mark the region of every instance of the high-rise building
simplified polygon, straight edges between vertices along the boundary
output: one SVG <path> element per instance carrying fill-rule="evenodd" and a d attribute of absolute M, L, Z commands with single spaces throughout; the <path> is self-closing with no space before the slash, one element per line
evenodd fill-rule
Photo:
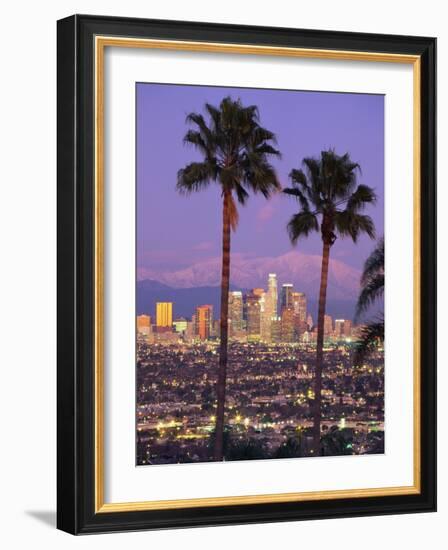
<path fill-rule="evenodd" d="M 272 342 L 272 320 L 277 317 L 278 303 L 277 280 L 276 274 L 270 273 L 268 277 L 268 286 L 267 291 L 258 292 L 260 297 L 260 320 L 261 328 L 260 326 L 261 339 L 266 342 Z M 262 289 L 255 289 L 260 291 Z"/>
<path fill-rule="evenodd" d="M 335 322 L 334 330 L 334 334 L 336 339 L 342 339 L 344 328 L 345 320 L 341 319 L 336 319 Z"/>
<path fill-rule="evenodd" d="M 220 336 L 220 319 L 214 319 L 212 323 L 212 330 L 211 334 L 212 338 L 219 338 Z"/>
<path fill-rule="evenodd" d="M 172 327 L 172 318 L 173 302 L 156 302 L 156 323 L 157 327 Z"/>
<path fill-rule="evenodd" d="M 271 342 L 271 329 L 272 315 L 271 308 L 269 302 L 268 293 L 264 291 L 260 296 L 260 337 L 263 342 Z"/>
<path fill-rule="evenodd" d="M 281 342 L 281 318 L 277 316 L 274 316 L 271 320 L 271 341 L 275 343 L 277 343 Z"/>
<path fill-rule="evenodd" d="M 248 337 L 260 336 L 261 330 L 261 315 L 260 298 L 259 294 L 255 293 L 252 291 L 245 295 L 245 314 L 247 326 L 247 333 Z"/>
<path fill-rule="evenodd" d="M 324 337 L 328 337 L 332 336 L 333 332 L 333 321 L 331 316 L 329 315 L 325 315 L 324 318 Z"/>
<path fill-rule="evenodd" d="M 350 320 L 345 320 L 344 325 L 344 337 L 347 338 L 351 338 L 352 336 L 352 321 Z"/>
<path fill-rule="evenodd" d="M 272 317 L 277 316 L 278 308 L 278 302 L 277 279 L 277 275 L 271 272 L 268 276 L 268 292 L 267 290 L 268 305 Z"/>
<path fill-rule="evenodd" d="M 344 319 L 336 319 L 334 327 L 334 335 L 336 339 L 341 340 L 352 337 L 352 321 Z"/>
<path fill-rule="evenodd" d="M 292 303 L 295 314 L 296 314 L 301 322 L 306 323 L 307 319 L 307 301 L 306 294 L 301 292 L 294 291 L 292 294 Z"/>
<path fill-rule="evenodd" d="M 181 317 L 182 318 L 176 319 L 173 322 L 174 331 L 178 333 L 185 333 L 187 329 L 188 322 L 185 318 Z"/>
<path fill-rule="evenodd" d="M 195 320 L 196 332 L 197 336 L 202 340 L 206 340 L 210 338 L 212 330 L 213 322 L 213 305 L 203 305 L 196 308 Z"/>
<path fill-rule="evenodd" d="M 303 333 L 308 330 L 308 328 L 306 322 L 300 320 L 300 318 L 298 314 L 294 312 L 293 316 L 294 332 L 294 337 L 295 335 L 294 341 L 298 341 Z"/>
<path fill-rule="evenodd" d="M 307 318 L 306 319 L 307 327 L 308 325 L 308 329 L 310 332 L 313 328 L 313 319 L 311 315 L 312 314 L 308 314 Z"/>
<path fill-rule="evenodd" d="M 243 296 L 241 291 L 231 291 L 229 294 L 229 306 L 228 310 L 229 328 L 229 332 L 230 336 L 234 336 L 240 334 L 243 329 Z"/>
<path fill-rule="evenodd" d="M 148 335 L 150 331 L 151 321 L 151 317 L 148 315 L 143 314 L 138 316 L 137 317 L 137 332 L 143 334 Z"/>
<path fill-rule="evenodd" d="M 281 311 L 285 308 L 292 308 L 293 306 L 292 293 L 293 295 L 293 284 L 289 283 L 286 283 L 282 285 L 281 297 Z"/>
<path fill-rule="evenodd" d="M 295 340 L 294 310 L 293 307 L 282 307 L 281 322 L 281 342 L 294 342 Z"/>

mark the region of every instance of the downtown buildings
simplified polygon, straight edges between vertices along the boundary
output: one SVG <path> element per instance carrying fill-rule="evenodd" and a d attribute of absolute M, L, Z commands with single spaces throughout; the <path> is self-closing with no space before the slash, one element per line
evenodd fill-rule
<path fill-rule="evenodd" d="M 246 291 L 234 290 L 229 292 L 228 324 L 230 341 L 272 343 L 276 344 L 285 343 L 291 344 L 298 343 L 311 344 L 316 341 L 317 329 L 309 312 L 306 294 L 295 289 L 293 283 L 283 283 L 279 289 L 276 273 L 269 273 L 267 279 L 265 288 L 256 287 Z M 174 316 L 175 302 L 156 302 L 155 307 L 155 324 L 151 324 L 151 315 L 144 314 L 137 317 L 137 332 L 140 339 L 144 339 L 149 343 L 164 343 L 168 344 L 180 342 L 190 343 L 219 340 L 219 313 L 214 312 L 212 304 L 197 305 L 190 319 Z M 343 319 L 333 320 L 330 315 L 326 315 L 324 325 L 324 339 L 327 343 L 349 341 L 355 332 L 351 320 Z"/>
<path fill-rule="evenodd" d="M 211 338 L 213 330 L 213 305 L 203 305 L 197 307 L 193 320 L 194 326 L 194 334 L 199 337 L 199 340 L 208 340 Z"/>
<path fill-rule="evenodd" d="M 244 307 L 243 300 L 243 295 L 241 291 L 231 291 L 229 294 L 229 334 L 230 338 L 237 338 L 243 336 L 244 330 L 245 328 L 243 311 Z"/>
<path fill-rule="evenodd" d="M 172 315 L 173 306 L 172 302 L 158 302 L 156 305 L 156 327 L 171 327 L 173 322 Z"/>

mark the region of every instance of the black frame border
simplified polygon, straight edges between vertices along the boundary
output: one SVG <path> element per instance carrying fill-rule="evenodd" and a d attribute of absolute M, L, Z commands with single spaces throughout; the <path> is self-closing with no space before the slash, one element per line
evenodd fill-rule
<path fill-rule="evenodd" d="M 436 38 L 279 28 L 79 15 L 57 21 L 57 94 L 57 164 L 58 196 L 57 200 L 58 262 L 57 313 L 58 317 L 57 428 L 58 445 L 57 456 L 57 528 L 73 534 L 301 520 L 436 511 Z M 420 494 L 296 502 L 220 506 L 163 510 L 94 513 L 94 420 L 95 416 L 94 389 L 94 227 L 94 151 L 95 139 L 94 116 L 94 39 L 96 35 L 261 45 L 319 49 L 419 55 L 421 60 L 421 229 L 421 490 Z"/>

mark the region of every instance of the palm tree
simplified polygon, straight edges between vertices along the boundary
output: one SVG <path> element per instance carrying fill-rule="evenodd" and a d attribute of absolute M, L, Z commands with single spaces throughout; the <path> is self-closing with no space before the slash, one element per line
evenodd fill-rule
<path fill-rule="evenodd" d="M 223 438 L 227 361 L 228 327 L 228 302 L 230 271 L 230 252 L 231 230 L 235 231 L 238 223 L 238 213 L 236 201 L 243 206 L 246 202 L 250 192 L 260 193 L 266 198 L 281 188 L 276 173 L 270 162 L 270 158 L 281 155 L 273 146 L 276 142 L 274 134 L 260 125 L 258 108 L 253 105 L 245 107 L 240 101 L 225 97 L 218 107 L 206 103 L 205 108 L 208 121 L 200 114 L 192 113 L 187 116 L 186 121 L 195 126 L 185 134 L 184 142 L 193 146 L 202 154 L 203 158 L 200 162 L 192 162 L 178 172 L 177 188 L 179 192 L 187 194 L 203 190 L 213 183 L 217 183 L 223 202 L 222 222 L 223 226 L 220 329 L 220 349 L 217 385 L 217 404 L 214 454 L 215 460 L 223 460 Z"/>
<path fill-rule="evenodd" d="M 384 238 L 381 238 L 373 251 L 365 262 L 361 279 L 361 290 L 358 299 L 356 310 L 355 320 L 360 318 L 370 307 L 374 303 L 384 295 Z M 378 341 L 384 341 L 384 318 L 381 313 L 375 321 L 371 321 L 362 328 L 361 336 L 356 346 L 356 350 L 354 360 L 358 362 L 362 361 L 367 354 L 374 349 Z"/>
<path fill-rule="evenodd" d="M 372 218 L 362 213 L 366 205 L 376 200 L 376 195 L 370 187 L 357 183 L 357 173 L 360 169 L 359 165 L 351 160 L 348 153 L 338 156 L 333 150 L 321 151 L 321 158 L 304 158 L 302 163 L 306 171 L 294 168 L 289 175 L 292 184 L 291 188 L 284 189 L 284 192 L 295 197 L 299 206 L 299 212 L 292 216 L 287 226 L 291 242 L 294 246 L 300 237 L 307 237 L 310 233 L 320 231 L 323 245 L 318 313 L 316 357 L 314 382 L 313 431 L 313 451 L 315 456 L 320 454 L 321 397 L 322 381 L 324 323 L 330 250 L 338 237 L 350 237 L 355 243 L 361 233 L 365 233 L 371 238 L 375 238 L 375 230 Z"/>

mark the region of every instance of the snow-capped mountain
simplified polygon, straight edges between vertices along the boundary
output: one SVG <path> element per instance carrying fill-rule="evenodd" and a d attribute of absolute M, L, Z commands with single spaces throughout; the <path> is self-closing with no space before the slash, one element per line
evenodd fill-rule
<path fill-rule="evenodd" d="M 284 283 L 293 283 L 296 289 L 304 292 L 311 296 L 316 296 L 319 289 L 321 266 L 321 257 L 317 255 L 307 255 L 294 250 L 285 254 L 275 257 L 258 257 L 254 258 L 244 254 L 232 253 L 231 264 L 231 283 L 234 288 L 243 288 L 266 287 L 268 273 L 276 273 L 280 285 Z M 220 285 L 221 269 L 221 257 L 215 257 L 199 261 L 188 267 L 174 271 L 160 270 L 148 268 L 139 268 L 137 273 L 139 281 L 150 279 L 174 288 L 214 287 Z M 328 297 L 332 299 L 347 300 L 356 298 L 359 289 L 360 271 L 336 259 L 331 259 L 329 268 Z"/>

